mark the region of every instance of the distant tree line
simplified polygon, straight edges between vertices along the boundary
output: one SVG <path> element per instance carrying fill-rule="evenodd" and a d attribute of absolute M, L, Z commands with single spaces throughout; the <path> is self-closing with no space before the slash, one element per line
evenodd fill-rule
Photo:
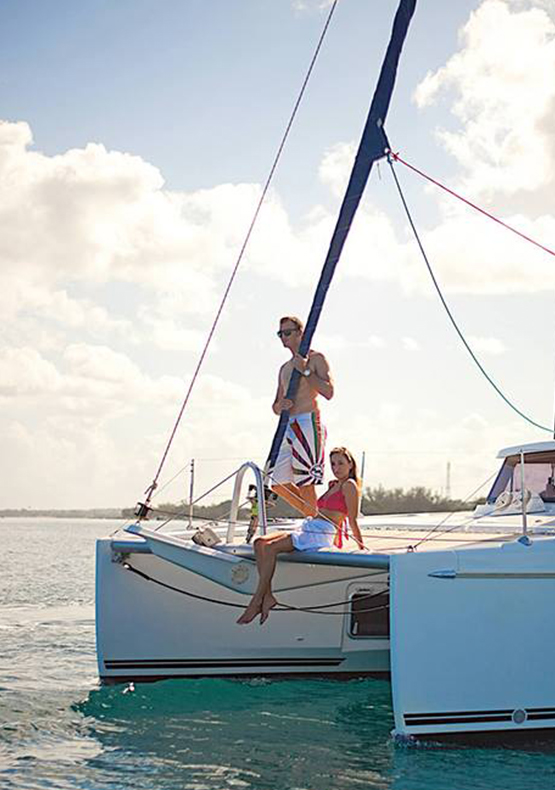
<path fill-rule="evenodd" d="M 417 486 L 406 489 L 400 487 L 389 489 L 382 486 L 364 488 L 360 510 L 363 515 L 470 510 L 484 499 L 469 502 L 447 498 L 423 486 Z M 60 510 L 50 509 L 26 509 L 0 509 L 0 517 L 40 517 L 87 518 L 123 518 L 131 521 L 135 516 L 134 508 L 126 508 L 122 509 L 108 508 Z M 232 501 L 228 499 L 212 505 L 194 506 L 194 517 L 205 520 L 224 521 L 229 517 Z M 178 503 L 168 503 L 156 504 L 150 517 L 158 519 L 175 518 L 188 519 L 189 507 L 185 500 Z M 267 508 L 268 519 L 299 518 L 299 513 L 284 501 L 279 498 Z M 239 509 L 239 518 L 247 520 L 250 514 L 250 509 L 247 502 Z"/>
<path fill-rule="evenodd" d="M 400 487 L 389 489 L 381 486 L 364 488 L 361 504 L 361 513 L 368 516 L 382 514 L 471 510 L 483 499 L 470 502 L 448 498 L 423 486 L 417 486 L 406 489 Z M 231 507 L 231 499 L 211 505 L 194 507 L 194 518 L 209 520 L 227 520 Z M 159 519 L 178 516 L 184 519 L 188 519 L 189 507 L 186 501 L 178 503 L 164 503 L 157 505 L 151 516 Z M 298 518 L 300 513 L 283 500 L 278 498 L 274 503 L 268 506 L 267 513 L 269 519 Z M 239 509 L 239 519 L 248 519 L 250 511 L 246 505 Z M 133 515 L 133 509 L 123 511 L 124 515 L 129 518 Z"/>
<path fill-rule="evenodd" d="M 365 488 L 362 499 L 361 510 L 364 515 L 423 512 L 454 511 L 470 510 L 485 500 L 464 501 L 445 497 L 440 494 L 422 486 L 417 486 L 407 489 L 399 488 L 387 489 L 382 486 Z"/>
<path fill-rule="evenodd" d="M 122 518 L 122 510 L 118 508 L 69 509 L 48 509 L 12 508 L 10 509 L 0 509 L 0 517 L 35 517 L 58 518 L 84 518 L 107 519 L 115 519 Z"/>

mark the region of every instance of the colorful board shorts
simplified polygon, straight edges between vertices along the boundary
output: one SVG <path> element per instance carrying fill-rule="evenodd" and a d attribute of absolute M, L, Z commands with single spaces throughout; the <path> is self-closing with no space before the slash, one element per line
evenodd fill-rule
<path fill-rule="evenodd" d="M 292 482 L 298 486 L 322 484 L 324 475 L 326 428 L 321 424 L 320 415 L 316 412 L 295 415 L 290 417 L 283 442 L 272 474 L 273 483 L 283 483 Z"/>
<path fill-rule="evenodd" d="M 306 518 L 299 527 L 291 532 L 291 538 L 294 548 L 300 551 L 313 550 L 326 547 L 333 545 L 336 534 L 336 529 L 333 523 L 322 518 Z"/>

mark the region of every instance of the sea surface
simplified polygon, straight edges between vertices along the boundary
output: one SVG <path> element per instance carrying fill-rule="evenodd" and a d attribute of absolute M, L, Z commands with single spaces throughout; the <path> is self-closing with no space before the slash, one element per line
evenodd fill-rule
<path fill-rule="evenodd" d="M 527 790 L 555 788 L 555 747 L 548 744 L 534 748 L 416 746 L 398 745 L 389 737 L 393 725 L 389 683 L 375 680 L 335 681 L 237 681 L 221 679 L 182 680 L 143 684 L 100 687 L 96 672 L 94 620 L 94 554 L 96 538 L 111 533 L 120 523 L 108 520 L 0 519 L 2 558 L 0 581 L 0 788 L 21 790 L 86 788 L 92 790 L 244 790 L 326 790 L 339 789 L 450 790 L 466 789 Z"/>

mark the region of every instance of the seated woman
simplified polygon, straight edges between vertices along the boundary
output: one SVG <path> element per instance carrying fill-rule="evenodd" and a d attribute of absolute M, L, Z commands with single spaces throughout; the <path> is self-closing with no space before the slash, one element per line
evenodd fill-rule
<path fill-rule="evenodd" d="M 289 533 L 281 532 L 262 536 L 255 541 L 254 546 L 259 578 L 257 588 L 249 604 L 236 622 L 240 624 L 250 623 L 259 613 L 261 625 L 267 620 L 270 610 L 278 603 L 270 590 L 278 553 L 312 550 L 332 545 L 342 529 L 343 524 L 347 519 L 354 538 L 359 547 L 364 548 L 361 532 L 357 521 L 360 499 L 360 483 L 357 473 L 356 463 L 351 453 L 345 447 L 336 447 L 330 453 L 330 464 L 335 478 L 330 484 L 327 492 L 317 500 L 318 510 L 316 515 L 305 519 L 298 528 Z"/>

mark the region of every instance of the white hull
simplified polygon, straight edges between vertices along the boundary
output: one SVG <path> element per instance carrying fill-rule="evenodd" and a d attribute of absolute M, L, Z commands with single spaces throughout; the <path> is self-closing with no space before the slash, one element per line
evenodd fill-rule
<path fill-rule="evenodd" d="M 97 544 L 97 640 L 99 672 L 102 681 L 119 681 L 214 675 L 232 675 L 383 674 L 389 671 L 389 642 L 387 637 L 360 637 L 350 633 L 351 617 L 340 613 L 349 607 L 339 606 L 330 610 L 338 614 L 319 614 L 291 611 L 273 611 L 267 624 L 238 625 L 235 621 L 248 601 L 247 595 L 229 589 L 171 562 L 148 553 L 131 553 L 125 558 L 130 570 L 114 559 L 111 539 L 103 539 Z M 348 567 L 318 566 L 282 562 L 276 574 L 276 589 L 280 603 L 297 607 L 314 607 L 350 599 L 352 595 L 374 593 L 384 589 L 388 574 L 375 570 Z M 194 598 L 167 588 L 163 584 L 200 597 Z M 236 608 L 198 598 L 237 604 Z M 148 581 L 134 571 L 144 574 L 157 582 Z"/>
<path fill-rule="evenodd" d="M 500 547 L 395 556 L 391 560 L 391 673 L 396 732 L 400 735 L 431 736 L 482 732 L 527 735 L 534 731 L 555 728 L 555 678 L 551 669 L 555 660 L 555 635 L 553 606 L 555 602 L 555 539 L 539 538 L 529 542 L 512 541 Z"/>

